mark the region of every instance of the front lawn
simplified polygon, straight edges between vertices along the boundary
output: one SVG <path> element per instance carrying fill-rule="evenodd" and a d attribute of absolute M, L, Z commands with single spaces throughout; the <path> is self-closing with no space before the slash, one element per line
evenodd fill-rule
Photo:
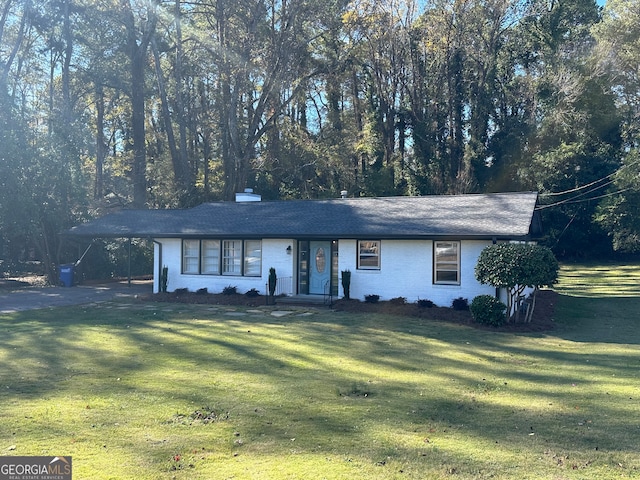
<path fill-rule="evenodd" d="M 628 278 L 640 279 L 640 267 L 606 268 L 587 278 L 575 273 L 596 271 L 584 266 L 562 268 L 555 329 L 545 333 L 500 333 L 447 322 L 397 316 L 300 309 L 280 312 L 271 307 L 234 307 L 133 302 L 45 310 L 0 316 L 0 455 L 72 455 L 75 479 L 357 479 L 483 479 L 529 479 L 640 478 L 640 331 L 637 318 L 640 294 Z M 616 289 L 617 275 L 623 273 L 628 288 Z"/>

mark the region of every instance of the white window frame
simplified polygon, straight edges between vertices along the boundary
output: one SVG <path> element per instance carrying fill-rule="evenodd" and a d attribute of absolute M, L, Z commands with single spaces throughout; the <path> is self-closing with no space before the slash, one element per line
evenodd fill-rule
<path fill-rule="evenodd" d="M 262 244 L 261 240 L 245 240 L 243 245 L 244 253 L 243 276 L 260 277 L 262 273 Z"/>
<path fill-rule="evenodd" d="M 243 256 L 243 241 L 238 239 L 233 239 L 229 240 L 222 240 L 221 245 L 221 253 L 222 275 L 233 276 L 242 276 Z"/>
<path fill-rule="evenodd" d="M 434 241 L 433 246 L 433 283 L 440 285 L 460 285 L 461 269 L 460 267 L 461 263 L 461 241 Z M 439 250 L 444 250 L 447 249 L 455 249 L 455 259 L 441 258 L 446 254 L 442 253 L 439 253 Z M 441 279 L 440 273 L 445 274 L 451 274 L 451 272 L 455 272 L 455 280 L 451 279 Z M 452 256 L 449 252 L 446 256 Z"/>
<path fill-rule="evenodd" d="M 381 270 L 381 240 L 372 240 L 357 240 L 357 269 L 364 270 Z M 375 264 L 369 264 L 367 263 L 375 259 Z"/>
<path fill-rule="evenodd" d="M 214 239 L 203 239 L 201 242 L 201 264 L 200 266 L 202 275 L 220 275 L 220 240 Z"/>
<path fill-rule="evenodd" d="M 187 275 L 217 275 L 262 277 L 262 239 L 245 240 L 239 239 L 182 239 L 181 273 Z"/>
<path fill-rule="evenodd" d="M 200 240 L 182 239 L 182 274 L 199 274 L 200 244 Z"/>

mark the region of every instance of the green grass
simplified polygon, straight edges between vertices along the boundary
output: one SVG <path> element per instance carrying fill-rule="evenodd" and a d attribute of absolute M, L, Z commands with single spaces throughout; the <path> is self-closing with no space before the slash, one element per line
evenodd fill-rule
<path fill-rule="evenodd" d="M 640 331 L 636 314 L 640 309 L 640 266 L 572 266 L 562 268 L 555 330 L 544 334 L 507 334 L 412 318 L 352 314 L 322 310 L 275 317 L 268 310 L 168 304 L 116 303 L 36 311 L 0 316 L 0 455 L 73 455 L 74 479 L 347 479 L 360 478 L 383 479 L 529 479 L 640 478 Z"/>

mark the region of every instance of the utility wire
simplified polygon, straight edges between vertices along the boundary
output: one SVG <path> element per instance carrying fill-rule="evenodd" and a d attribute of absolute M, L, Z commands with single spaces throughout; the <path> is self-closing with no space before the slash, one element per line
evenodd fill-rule
<path fill-rule="evenodd" d="M 594 197 L 579 200 L 569 199 L 561 202 L 557 202 L 553 204 L 546 205 L 542 205 L 535 208 L 535 210 L 541 210 L 557 206 L 563 204 L 572 204 L 581 203 L 608 197 L 622 193 L 632 189 L 632 187 L 626 187 L 628 188 L 621 189 L 614 192 L 611 192 Z"/>
<path fill-rule="evenodd" d="M 606 180 L 608 181 L 591 189 L 569 198 L 551 204 L 538 206 L 535 210 L 541 210 L 565 204 L 573 204 L 603 198 L 622 193 L 631 189 L 631 187 L 622 189 L 617 191 L 590 198 L 578 200 L 579 198 L 594 192 L 614 183 L 615 179 L 610 179 L 624 169 L 640 163 L 640 159 L 629 164 L 623 165 L 613 172 L 601 178 L 587 184 L 568 190 L 561 192 L 544 193 L 540 194 L 541 197 L 548 196 L 558 196 L 576 192 L 593 186 Z"/>
<path fill-rule="evenodd" d="M 611 184 L 615 181 L 610 179 L 610 181 L 574 196 L 563 200 L 561 200 L 551 204 L 539 206 L 538 209 L 544 209 L 564 204 L 575 203 L 591 200 L 594 196 L 588 199 L 578 200 L 579 198 L 594 192 Z"/>
<path fill-rule="evenodd" d="M 614 172 L 606 176 L 596 180 L 588 184 L 583 185 L 572 189 L 560 192 L 541 193 L 540 196 L 545 197 L 559 196 L 578 191 L 582 190 L 582 189 L 590 187 L 602 181 L 606 180 L 619 171 L 619 169 Z"/>
<path fill-rule="evenodd" d="M 621 166 L 613 172 L 601 178 L 587 184 L 568 190 L 557 192 L 541 193 L 540 196 L 543 197 L 559 196 L 579 191 L 583 189 L 588 188 L 602 181 L 609 179 L 613 176 L 617 174 L 622 170 L 630 167 L 640 163 L 640 159 L 628 164 L 626 164 Z M 611 184 L 610 182 L 605 185 Z"/>
<path fill-rule="evenodd" d="M 616 191 L 600 195 L 595 197 L 591 197 L 587 199 L 578 200 L 570 202 L 568 203 L 580 203 L 595 200 L 612 196 L 625 192 L 632 189 L 632 187 L 625 187 L 627 188 L 620 189 Z"/>

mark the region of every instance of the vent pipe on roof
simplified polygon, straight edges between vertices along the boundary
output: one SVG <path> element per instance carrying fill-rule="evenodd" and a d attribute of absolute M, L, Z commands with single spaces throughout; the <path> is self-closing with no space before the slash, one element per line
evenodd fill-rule
<path fill-rule="evenodd" d="M 253 193 L 253 188 L 244 188 L 244 192 L 236 193 L 235 198 L 236 202 L 261 202 L 261 195 Z"/>

